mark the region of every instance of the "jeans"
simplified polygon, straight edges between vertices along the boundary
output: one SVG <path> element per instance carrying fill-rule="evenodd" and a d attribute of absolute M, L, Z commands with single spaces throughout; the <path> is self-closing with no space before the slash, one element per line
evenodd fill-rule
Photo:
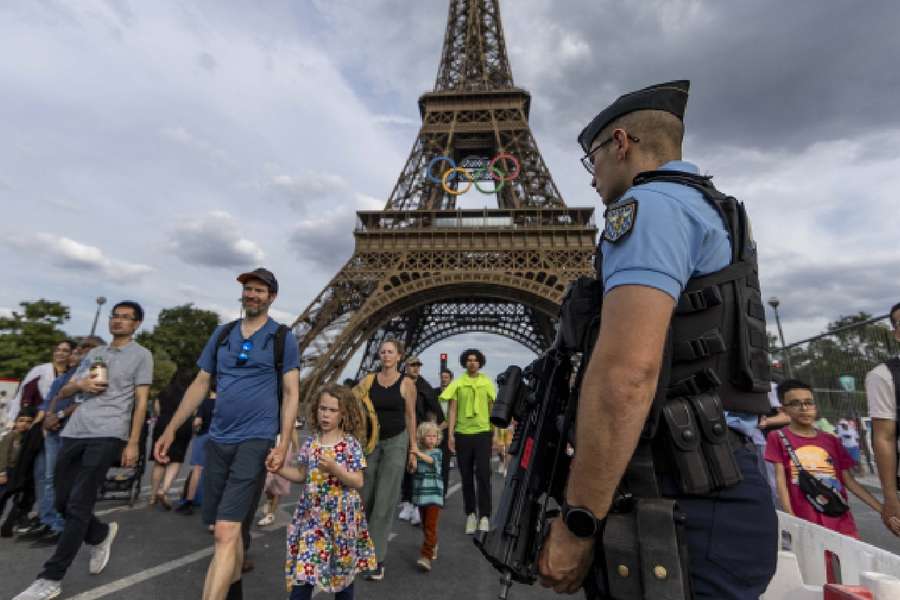
<path fill-rule="evenodd" d="M 104 482 L 108 468 L 120 458 L 125 442 L 117 438 L 62 438 L 62 444 L 58 455 L 55 473 L 56 507 L 65 519 L 65 525 L 53 556 L 45 563 L 39 578 L 60 581 L 77 554 L 82 544 L 97 545 L 105 539 L 109 531 L 109 526 L 99 521 L 93 513 L 100 485 Z"/>
<path fill-rule="evenodd" d="M 491 471 L 490 467 L 492 436 L 491 431 L 472 434 L 455 433 L 457 461 L 461 479 L 465 514 L 471 514 L 476 513 L 476 499 L 478 516 L 490 518 L 492 506 L 491 499 Z"/>
<path fill-rule="evenodd" d="M 311 600 L 314 588 L 312 585 L 303 585 L 295 584 L 292 588 L 291 594 L 289 598 L 291 600 Z M 348 587 L 334 594 L 335 600 L 353 600 L 354 595 L 353 584 L 351 583 Z"/>
<path fill-rule="evenodd" d="M 61 440 L 59 432 L 48 432 L 45 437 L 43 449 L 35 460 L 34 472 L 35 486 L 38 498 L 38 513 L 41 523 L 51 527 L 54 532 L 62 532 L 64 525 L 63 517 L 55 510 L 54 472 Z"/>
<path fill-rule="evenodd" d="M 387 538 L 390 531 L 401 492 L 401 486 L 407 463 L 409 439 L 405 431 L 390 438 L 380 441 L 367 459 L 368 466 L 364 472 L 364 486 L 361 493 L 368 522 L 370 536 L 373 542 L 378 563 L 384 562 L 387 548 Z"/>

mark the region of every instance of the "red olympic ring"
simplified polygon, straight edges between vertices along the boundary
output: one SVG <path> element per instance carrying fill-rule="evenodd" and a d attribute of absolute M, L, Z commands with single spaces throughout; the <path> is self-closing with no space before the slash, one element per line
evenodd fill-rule
<path fill-rule="evenodd" d="M 506 152 L 498 153 L 489 163 L 487 169 L 490 174 L 490 176 L 498 181 L 505 182 L 511 182 L 519 176 L 521 169 L 520 163 L 516 157 L 511 154 Z M 515 167 L 513 173 L 508 173 L 506 177 L 501 176 L 500 180 L 494 177 L 496 162 L 502 159 L 511 159 Z"/>

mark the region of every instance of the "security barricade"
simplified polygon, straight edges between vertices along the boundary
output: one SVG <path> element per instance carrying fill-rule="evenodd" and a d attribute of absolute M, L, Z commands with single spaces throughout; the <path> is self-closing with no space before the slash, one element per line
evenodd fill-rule
<path fill-rule="evenodd" d="M 822 588 L 827 584 L 842 584 L 842 586 L 831 586 L 827 593 L 828 598 L 855 599 L 900 600 L 900 556 L 779 511 L 780 548 L 776 574 L 761 600 L 822 600 L 827 592 Z"/>

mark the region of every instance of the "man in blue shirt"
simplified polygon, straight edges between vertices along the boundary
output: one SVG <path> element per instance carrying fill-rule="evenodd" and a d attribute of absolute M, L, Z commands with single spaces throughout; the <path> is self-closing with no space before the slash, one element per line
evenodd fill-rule
<path fill-rule="evenodd" d="M 209 392 L 211 375 L 215 374 L 217 399 L 206 448 L 207 458 L 204 474 L 204 501 L 202 507 L 204 521 L 215 526 L 215 551 L 206 579 L 203 598 L 211 600 L 242 598 L 240 582 L 244 551 L 241 535 L 242 522 L 253 516 L 267 469 L 273 472 L 281 468 L 287 453 L 298 409 L 299 395 L 299 348 L 295 337 L 289 331 L 285 337 L 281 372 L 277 374 L 274 351 L 279 325 L 267 315 L 278 291 L 278 282 L 270 271 L 260 268 L 238 276 L 237 280 L 243 285 L 242 301 L 245 317 L 234 323 L 219 326 L 208 341 L 197 363 L 200 370 L 154 450 L 157 461 L 164 464 L 176 430 L 193 415 Z M 283 397 L 279 416 L 278 376 L 281 380 Z M 227 337 L 219 346 L 220 337 L 225 327 L 231 327 Z M 280 432 L 280 443 L 275 445 L 276 437 Z"/>
<path fill-rule="evenodd" d="M 689 82 L 679 80 L 624 95 L 597 116 L 578 138 L 586 153 L 582 160 L 607 210 L 598 259 L 598 270 L 603 289 L 600 331 L 583 380 L 577 414 L 576 451 L 568 480 L 563 518 L 554 521 L 539 562 L 544 585 L 569 594 L 581 586 L 591 564 L 596 536 L 639 441 L 656 396 L 665 357 L 671 360 L 665 343 L 692 280 L 723 271 L 734 262 L 731 240 L 721 208 L 694 187 L 670 180 L 674 174 L 699 179 L 697 166 L 682 160 L 683 121 Z M 766 588 L 775 568 L 777 524 L 768 489 L 749 439 L 732 429 L 728 441 L 743 480 L 709 494 L 683 495 L 660 479 L 663 497 L 677 498 L 679 510 L 684 511 L 693 598 L 756 600 Z M 767 409 L 765 394 L 753 389 L 740 398 L 760 414 Z M 742 405 L 714 382 L 708 389 L 720 391 L 725 410 Z M 593 516 L 594 535 L 585 534 L 584 515 Z M 669 575 L 659 566 L 653 576 L 663 581 Z M 737 344 L 718 350 L 729 358 Z M 607 577 L 628 577 L 627 568 Z M 755 267 L 755 246 L 750 263 Z M 731 386 L 730 376 L 721 380 Z M 568 513 L 581 516 L 569 520 Z"/>

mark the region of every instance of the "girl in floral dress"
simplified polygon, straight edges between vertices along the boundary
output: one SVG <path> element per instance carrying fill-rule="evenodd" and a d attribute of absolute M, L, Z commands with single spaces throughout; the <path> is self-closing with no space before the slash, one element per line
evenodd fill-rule
<path fill-rule="evenodd" d="M 291 600 L 310 599 L 316 586 L 327 592 L 335 593 L 335 600 L 353 600 L 353 579 L 358 572 L 373 569 L 377 562 L 372 541 L 369 536 L 364 510 L 359 492 L 363 485 L 363 470 L 366 464 L 360 439 L 364 440 L 364 420 L 358 402 L 349 388 L 332 384 L 325 386 L 312 408 L 308 419 L 316 432 L 302 445 L 294 466 L 284 466 L 278 473 L 288 480 L 304 484 L 287 536 L 286 581 Z"/>

